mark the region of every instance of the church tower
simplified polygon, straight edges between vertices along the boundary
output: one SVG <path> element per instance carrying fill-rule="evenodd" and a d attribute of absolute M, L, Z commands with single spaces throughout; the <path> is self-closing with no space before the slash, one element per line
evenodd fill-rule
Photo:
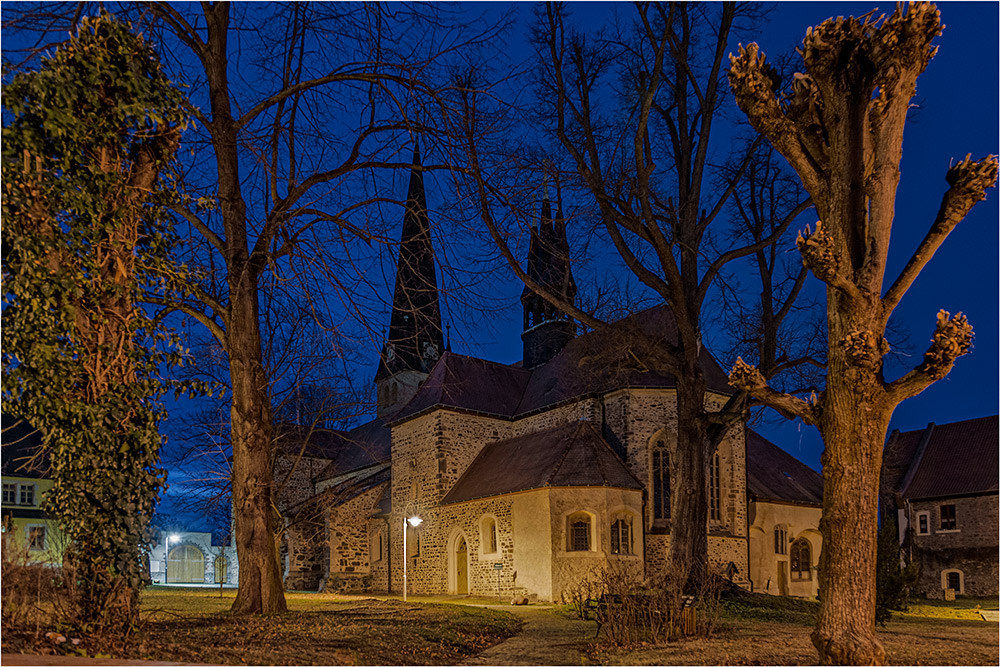
<path fill-rule="evenodd" d="M 559 198 L 557 216 L 553 218 L 546 184 L 537 228 L 532 227 L 526 272 L 530 278 L 571 304 L 577 292 L 577 288 L 571 272 L 565 222 L 562 211 L 561 198 Z M 575 323 L 565 314 L 526 286 L 521 295 L 524 318 L 524 330 L 521 336 L 523 343 L 523 367 L 530 369 L 545 363 L 558 353 L 575 334 Z"/>
<path fill-rule="evenodd" d="M 392 414 L 404 406 L 413 396 L 444 349 L 434 255 L 431 237 L 419 150 L 419 145 L 415 147 L 401 235 L 392 310 L 387 341 L 384 346 L 375 380 L 377 391 L 377 416 L 381 418 Z"/>

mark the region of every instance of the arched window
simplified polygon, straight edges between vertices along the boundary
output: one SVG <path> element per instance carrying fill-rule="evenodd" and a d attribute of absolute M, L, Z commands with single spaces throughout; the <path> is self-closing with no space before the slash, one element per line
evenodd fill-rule
<path fill-rule="evenodd" d="M 632 529 L 631 520 L 622 516 L 612 522 L 610 535 L 611 549 L 611 554 L 627 555 L 633 553 L 632 544 Z"/>
<path fill-rule="evenodd" d="M 653 500 L 654 519 L 670 519 L 670 472 L 669 453 L 664 440 L 658 439 L 654 445 L 652 454 Z"/>
<path fill-rule="evenodd" d="M 800 538 L 792 544 L 789 557 L 790 562 L 791 578 L 794 580 L 809 580 L 812 578 L 811 569 L 811 549 L 808 540 L 804 538 Z"/>
<path fill-rule="evenodd" d="M 481 549 L 483 554 L 493 554 L 497 553 L 497 528 L 495 518 L 488 516 L 482 519 L 480 526 L 480 531 Z"/>
<path fill-rule="evenodd" d="M 593 543 L 591 534 L 592 530 L 592 519 L 590 515 L 584 512 L 579 512 L 569 516 L 567 520 L 567 551 L 590 551 Z"/>
<path fill-rule="evenodd" d="M 717 452 L 713 458 L 709 470 L 709 519 L 712 521 L 721 521 L 721 509 L 720 458 Z"/>
<path fill-rule="evenodd" d="M 943 590 L 949 588 L 954 590 L 955 594 L 961 595 L 965 595 L 964 586 L 964 574 L 961 570 L 955 569 L 950 569 L 941 571 L 941 586 Z"/>
<path fill-rule="evenodd" d="M 787 545 L 788 543 L 787 530 L 784 525 L 777 525 L 774 530 L 774 553 L 781 555 L 787 554 Z"/>

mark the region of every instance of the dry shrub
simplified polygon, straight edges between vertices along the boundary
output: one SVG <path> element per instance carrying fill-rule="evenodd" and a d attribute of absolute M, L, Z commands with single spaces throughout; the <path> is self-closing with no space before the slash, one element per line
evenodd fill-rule
<path fill-rule="evenodd" d="M 710 636 L 716 626 L 721 613 L 721 595 L 730 583 L 717 574 L 709 574 L 692 595 L 685 595 L 684 583 L 670 572 L 661 572 L 643 580 L 639 569 L 628 563 L 611 563 L 601 574 L 600 590 L 604 601 L 597 609 L 597 620 L 600 630 L 606 641 L 615 645 L 624 646 L 642 643 L 661 644 L 678 640 L 686 636 Z"/>
<path fill-rule="evenodd" d="M 603 591 L 602 576 L 601 570 L 594 568 L 575 584 L 568 589 L 568 594 L 564 594 L 564 603 L 570 604 L 576 612 L 578 617 L 583 620 L 589 620 L 590 609 L 587 604 L 588 600 L 595 599 L 599 597 Z"/>

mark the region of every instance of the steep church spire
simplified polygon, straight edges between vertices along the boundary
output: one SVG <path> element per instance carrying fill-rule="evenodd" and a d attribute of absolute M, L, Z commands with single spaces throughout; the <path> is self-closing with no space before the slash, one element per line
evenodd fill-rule
<path fill-rule="evenodd" d="M 558 204 L 557 215 L 554 220 L 546 182 L 537 227 L 532 227 L 526 272 L 530 278 L 571 304 L 577 292 L 577 288 L 571 272 L 565 222 L 562 211 L 561 193 L 557 192 Z M 526 286 L 522 292 L 521 298 L 524 316 L 523 349 L 523 367 L 532 368 L 548 361 L 559 352 L 566 343 L 574 337 L 575 326 L 568 316 Z"/>
<path fill-rule="evenodd" d="M 414 152 L 400 242 L 392 310 L 388 334 L 375 380 L 378 390 L 378 415 L 382 416 L 399 408 L 407 402 L 443 351 L 444 345 L 435 266 L 435 257 L 431 238 L 419 148 L 416 143 Z"/>

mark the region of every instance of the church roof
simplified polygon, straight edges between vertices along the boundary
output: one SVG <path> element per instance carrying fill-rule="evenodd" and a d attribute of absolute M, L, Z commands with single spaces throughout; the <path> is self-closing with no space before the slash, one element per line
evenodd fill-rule
<path fill-rule="evenodd" d="M 486 497 L 545 487 L 600 486 L 641 490 L 642 485 L 627 469 L 591 422 L 579 421 L 486 445 L 477 457 L 444 498 L 442 504 L 456 503 Z"/>
<path fill-rule="evenodd" d="M 887 449 L 913 451 L 910 467 L 898 490 L 903 497 L 911 500 L 950 497 L 998 492 L 998 485 L 1000 458 L 998 454 L 998 416 L 995 415 L 948 424 L 936 425 L 932 423 L 922 430 L 893 434 L 887 443 Z"/>
<path fill-rule="evenodd" d="M 329 464 L 315 476 L 314 481 L 320 481 L 332 478 L 349 471 L 380 463 L 385 463 L 390 460 L 391 440 L 390 430 L 386 428 L 382 419 L 377 418 L 348 431 L 335 431 L 329 430 L 315 431 L 310 434 L 305 454 L 332 460 Z M 290 454 L 296 454 L 303 440 L 296 443 L 289 439 L 289 444 L 285 449 Z"/>
<path fill-rule="evenodd" d="M 438 407 L 447 407 L 512 418 L 527 414 L 590 394 L 600 394 L 623 388 L 674 388 L 677 382 L 672 375 L 639 368 L 620 341 L 610 339 L 606 332 L 593 331 L 571 340 L 551 361 L 529 370 L 515 365 L 505 365 L 446 352 L 411 401 L 386 421 L 393 424 Z M 669 310 L 664 307 L 654 307 L 621 320 L 622 327 L 634 327 L 648 336 L 660 336 L 665 340 L 676 339 L 676 331 Z M 726 374 L 710 354 L 703 347 L 701 357 L 709 390 L 723 394 L 732 394 Z"/>
<path fill-rule="evenodd" d="M 754 499 L 817 505 L 822 505 L 823 481 L 822 476 L 780 448 L 748 428 L 747 433 L 747 473 L 748 491 Z"/>
<path fill-rule="evenodd" d="M 49 451 L 44 446 L 40 432 L 25 421 L 3 414 L 0 420 L 2 435 L 2 447 L 0 447 L 3 475 L 40 479 L 47 479 L 49 475 Z"/>
<path fill-rule="evenodd" d="M 328 503 L 335 506 L 348 502 L 367 491 L 383 484 L 388 488 L 391 477 L 391 465 L 387 462 L 372 465 L 353 472 L 321 492 L 290 508 L 290 514 L 297 514 L 320 503 Z M 380 510 L 380 504 L 385 491 L 385 489 L 373 505 L 372 510 L 373 514 Z"/>

